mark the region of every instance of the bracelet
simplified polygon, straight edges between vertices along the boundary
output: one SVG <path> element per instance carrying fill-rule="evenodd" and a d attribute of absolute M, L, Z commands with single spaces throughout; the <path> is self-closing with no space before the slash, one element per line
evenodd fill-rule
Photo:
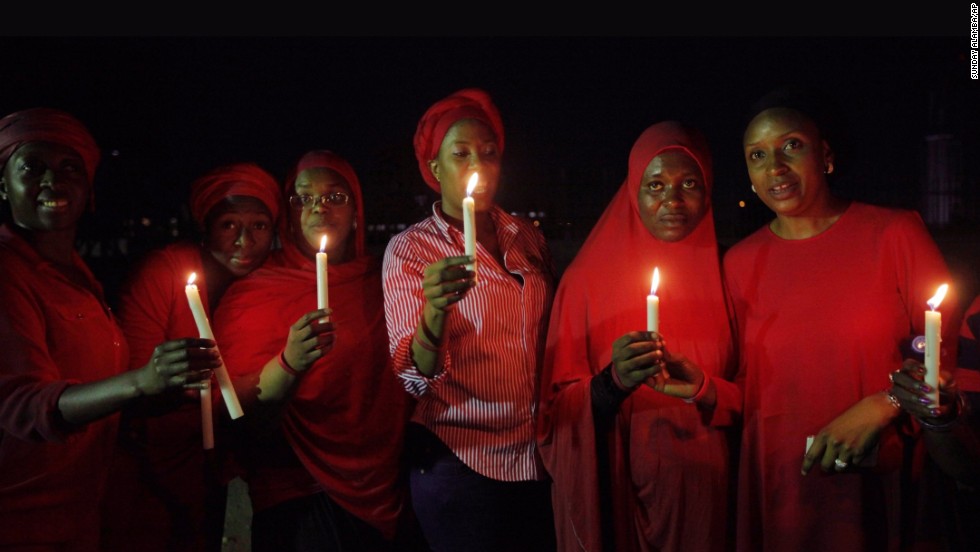
<path fill-rule="evenodd" d="M 283 349 L 278 358 L 280 367 L 287 373 L 295 377 L 300 377 L 302 373 L 298 371 L 291 367 L 285 357 L 285 349 Z"/>
<path fill-rule="evenodd" d="M 421 317 L 421 327 L 424 334 L 431 344 L 437 347 L 441 346 L 441 338 L 436 337 L 430 328 L 428 326 L 424 314 Z"/>
<path fill-rule="evenodd" d="M 621 391 L 628 393 L 632 393 L 636 388 L 626 386 L 621 380 L 616 370 L 614 365 L 610 363 L 611 378 L 615 386 Z"/>
<path fill-rule="evenodd" d="M 704 396 L 707 390 L 708 386 L 708 381 L 709 377 L 705 373 L 702 381 L 700 386 L 697 391 L 692 397 L 688 398 L 681 398 L 686 403 L 695 403 Z"/>
<path fill-rule="evenodd" d="M 424 341 L 419 337 L 418 333 L 415 333 L 414 337 L 414 341 L 421 347 L 425 350 L 435 353 L 437 353 L 441 350 L 438 346 L 434 346 L 429 344 Z"/>

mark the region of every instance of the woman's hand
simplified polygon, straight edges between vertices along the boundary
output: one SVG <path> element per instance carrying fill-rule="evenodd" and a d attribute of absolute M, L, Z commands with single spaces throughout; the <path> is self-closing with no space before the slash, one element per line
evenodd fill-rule
<path fill-rule="evenodd" d="M 290 327 L 283 355 L 290 367 L 298 372 L 304 372 L 310 368 L 316 360 L 326 355 L 333 347 L 336 337 L 334 323 L 327 318 L 332 313 L 332 309 L 327 308 L 315 310 L 305 314 Z"/>
<path fill-rule="evenodd" d="M 443 258 L 431 264 L 425 268 L 422 281 L 423 294 L 428 304 L 438 311 L 445 311 L 461 300 L 470 289 L 475 286 L 476 272 L 466 269 L 465 265 L 475 261 L 474 257 L 464 255 Z"/>
<path fill-rule="evenodd" d="M 664 365 L 669 378 L 664 378 L 655 389 L 667 395 L 683 399 L 690 399 L 705 385 L 709 384 L 705 380 L 706 376 L 700 367 L 683 355 L 671 353 L 665 349 L 665 356 Z"/>
<path fill-rule="evenodd" d="M 632 331 L 615 340 L 612 346 L 612 359 L 613 369 L 618 380 L 625 387 L 633 389 L 646 380 L 660 373 L 663 368 L 663 343 L 659 335 L 654 332 L 648 332 Z"/>
<path fill-rule="evenodd" d="M 213 371 L 221 365 L 221 359 L 214 341 L 210 339 L 196 338 L 185 338 L 164 342 L 156 347 L 148 363 L 136 372 L 136 385 L 141 395 L 157 395 L 169 389 L 178 388 L 184 389 L 201 388 L 201 383 L 210 379 Z"/>
<path fill-rule="evenodd" d="M 957 416 L 958 392 L 952 374 L 946 371 L 941 371 L 939 375 L 939 405 L 933 403 L 929 393 L 934 390 L 925 381 L 925 368 L 923 364 L 914 359 L 906 359 L 900 369 L 890 375 L 892 386 L 889 393 L 896 398 L 901 408 L 908 413 L 931 424 L 942 424 L 946 419 Z"/>
<path fill-rule="evenodd" d="M 843 472 L 851 465 L 860 463 L 873 449 L 877 444 L 880 432 L 892 422 L 896 415 L 897 411 L 884 393 L 877 393 L 864 398 L 833 420 L 817 434 L 804 456 L 801 472 L 805 476 L 815 463 L 819 463 L 824 471 L 830 473 Z"/>

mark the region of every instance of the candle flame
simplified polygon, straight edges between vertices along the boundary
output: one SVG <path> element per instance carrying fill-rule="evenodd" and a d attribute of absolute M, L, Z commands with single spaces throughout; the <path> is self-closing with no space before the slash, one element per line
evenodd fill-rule
<path fill-rule="evenodd" d="M 321 239 L 319 252 L 324 252 L 326 247 L 327 241 L 327 236 L 328 235 L 324 234 Z"/>
<path fill-rule="evenodd" d="M 189 277 L 187 283 L 187 285 L 193 285 L 196 279 L 196 272 L 192 272 Z"/>
<path fill-rule="evenodd" d="M 651 290 L 650 295 L 655 296 L 657 290 L 659 286 L 660 279 L 659 268 L 655 267 L 652 277 L 651 286 Z"/>
<path fill-rule="evenodd" d="M 948 284 L 942 284 L 937 290 L 936 294 L 931 298 L 927 302 L 927 303 L 931 310 L 935 311 L 939 307 L 947 292 L 948 288 Z"/>
<path fill-rule="evenodd" d="M 467 196 L 471 196 L 479 180 L 477 172 L 474 172 L 469 179 L 467 186 Z"/>

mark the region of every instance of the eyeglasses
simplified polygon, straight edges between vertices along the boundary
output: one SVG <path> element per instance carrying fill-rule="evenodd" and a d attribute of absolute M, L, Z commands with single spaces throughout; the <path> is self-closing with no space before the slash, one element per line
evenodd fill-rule
<path fill-rule="evenodd" d="M 293 195 L 289 197 L 289 203 L 294 207 L 299 208 L 303 208 L 307 207 L 312 208 L 317 204 L 325 206 L 328 204 L 338 206 L 348 204 L 350 200 L 350 195 L 344 192 L 333 192 L 315 197 L 307 194 L 297 195 Z"/>

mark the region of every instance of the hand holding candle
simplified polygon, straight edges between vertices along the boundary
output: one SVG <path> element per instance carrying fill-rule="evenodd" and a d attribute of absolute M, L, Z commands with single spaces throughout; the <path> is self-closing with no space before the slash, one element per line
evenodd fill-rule
<path fill-rule="evenodd" d="M 660 279 L 659 268 L 655 267 L 652 277 L 650 294 L 646 297 L 647 321 L 647 331 L 659 333 L 659 298 L 656 294 L 659 284 Z M 646 384 L 651 387 L 658 390 L 663 390 L 668 376 L 666 372 L 662 370 L 646 380 Z"/>
<path fill-rule="evenodd" d="M 942 284 L 937 290 L 936 294 L 926 302 L 930 309 L 925 312 L 925 355 L 924 364 L 926 369 L 925 382 L 933 389 L 928 393 L 935 406 L 939 406 L 939 383 L 941 328 L 941 312 L 936 310 L 941 303 L 948 289 L 948 284 Z"/>
<path fill-rule="evenodd" d="M 198 289 L 194 282 L 196 278 L 196 273 L 191 273 L 185 288 L 185 292 L 201 338 L 214 339 L 213 334 L 202 303 Z M 229 375 L 223 361 L 215 372 L 224 401 L 232 419 L 240 418 L 243 414 L 242 410 Z"/>
<path fill-rule="evenodd" d="M 474 199 L 472 198 L 472 194 L 478 182 L 478 173 L 474 172 L 469 179 L 467 186 L 467 195 L 462 202 L 464 233 L 464 238 L 465 254 L 471 256 L 475 257 L 476 253 L 475 207 Z M 475 270 L 475 263 L 465 265 L 468 270 Z"/>
<path fill-rule="evenodd" d="M 328 289 L 328 274 L 327 270 L 328 264 L 328 257 L 325 251 L 327 242 L 327 236 L 325 233 L 321 240 L 319 252 L 316 255 L 316 269 L 317 291 L 317 309 L 323 309 L 328 308 L 329 304 Z"/>

